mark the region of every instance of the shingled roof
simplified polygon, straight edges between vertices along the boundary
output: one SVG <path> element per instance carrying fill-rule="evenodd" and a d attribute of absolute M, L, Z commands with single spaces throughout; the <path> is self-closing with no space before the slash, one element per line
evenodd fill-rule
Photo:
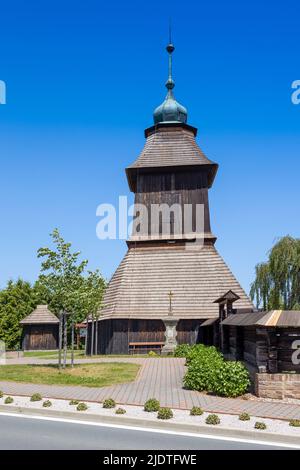
<path fill-rule="evenodd" d="M 149 171 L 155 168 L 178 167 L 206 167 L 208 170 L 208 183 L 210 188 L 217 173 L 218 165 L 207 158 L 198 145 L 195 139 L 195 129 L 190 126 L 182 124 L 169 126 L 165 124 L 161 124 L 152 128 L 152 130 L 147 137 L 146 143 L 143 150 L 137 159 L 133 164 L 126 168 L 126 172 L 130 189 L 135 192 L 135 185 L 137 173 L 140 170 Z"/>
<path fill-rule="evenodd" d="M 267 327 L 281 327 L 279 328 L 291 327 L 300 328 L 300 311 L 291 311 L 277 310 L 273 310 L 268 312 L 262 312 L 242 314 L 232 314 L 226 319 L 222 322 L 223 325 L 232 326 L 244 326 Z"/>
<path fill-rule="evenodd" d="M 172 292 L 172 314 L 182 319 L 205 319 L 218 317 L 220 307 L 213 301 L 231 288 L 240 298 L 235 304 L 235 308 L 253 310 L 253 305 L 213 245 L 205 245 L 201 248 L 188 249 L 171 245 L 165 247 L 142 247 L 130 248 L 111 280 L 105 295 L 100 319 L 121 318 L 159 319 L 168 315 L 170 303 L 169 293 Z"/>
<path fill-rule="evenodd" d="M 276 327 L 295 327 L 300 328 L 300 311 L 277 310 L 273 310 L 264 314 L 264 315 L 256 324 L 257 326 Z"/>
<path fill-rule="evenodd" d="M 47 305 L 38 305 L 35 310 L 21 321 L 20 322 L 21 325 L 32 324 L 55 324 L 59 323 L 59 321 L 57 317 L 49 310 Z"/>

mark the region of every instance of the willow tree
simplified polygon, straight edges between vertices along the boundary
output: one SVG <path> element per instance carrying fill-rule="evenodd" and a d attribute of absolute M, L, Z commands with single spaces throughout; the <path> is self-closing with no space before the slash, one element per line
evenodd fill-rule
<path fill-rule="evenodd" d="M 265 310 L 272 309 L 280 309 L 293 310 L 300 309 L 300 239 L 296 239 L 290 236 L 287 236 L 280 239 L 273 247 L 270 251 L 267 262 L 256 265 L 256 276 L 255 280 L 252 284 L 250 293 L 252 300 L 256 302 L 257 308 L 261 307 Z"/>

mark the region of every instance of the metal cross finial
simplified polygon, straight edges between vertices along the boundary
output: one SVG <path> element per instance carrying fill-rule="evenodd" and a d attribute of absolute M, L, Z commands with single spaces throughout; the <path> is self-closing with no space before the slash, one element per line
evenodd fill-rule
<path fill-rule="evenodd" d="M 169 21 L 169 44 L 172 44 L 172 21 L 170 16 Z"/>

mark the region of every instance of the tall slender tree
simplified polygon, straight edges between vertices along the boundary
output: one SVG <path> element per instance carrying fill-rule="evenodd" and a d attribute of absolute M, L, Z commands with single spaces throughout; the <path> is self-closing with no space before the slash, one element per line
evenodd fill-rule
<path fill-rule="evenodd" d="M 60 234 L 57 228 L 50 234 L 53 244 L 53 248 L 43 247 L 38 250 L 38 258 L 43 258 L 41 266 L 41 273 L 39 279 L 39 284 L 45 288 L 49 294 L 50 300 L 50 307 L 55 313 L 63 312 L 64 324 L 66 326 L 67 322 L 67 312 L 73 313 L 76 308 L 77 293 L 82 283 L 82 276 L 87 265 L 87 260 L 80 261 L 79 258 L 81 254 L 79 251 L 75 252 L 71 252 L 71 243 L 66 242 Z M 64 355 L 63 366 L 66 366 L 67 348 L 66 327 L 60 329 L 63 330 L 65 340 L 63 341 Z M 61 358 L 61 350 L 59 354 Z"/>
<path fill-rule="evenodd" d="M 252 300 L 256 301 L 257 307 L 261 307 L 265 310 L 270 309 L 286 309 L 290 310 L 300 309 L 300 239 L 296 239 L 290 236 L 286 236 L 278 240 L 269 253 L 268 260 L 266 263 L 261 263 L 256 266 L 256 278 L 252 284 L 250 293 Z"/>

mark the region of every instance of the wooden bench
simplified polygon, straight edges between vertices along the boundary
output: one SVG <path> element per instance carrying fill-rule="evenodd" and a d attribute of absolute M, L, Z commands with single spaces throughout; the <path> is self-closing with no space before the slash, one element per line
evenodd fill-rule
<path fill-rule="evenodd" d="M 152 350 L 156 352 L 157 350 L 160 354 L 165 343 L 163 342 L 130 342 L 129 345 L 129 353 L 134 354 L 141 353 L 141 351 L 145 351 L 148 352 Z"/>

